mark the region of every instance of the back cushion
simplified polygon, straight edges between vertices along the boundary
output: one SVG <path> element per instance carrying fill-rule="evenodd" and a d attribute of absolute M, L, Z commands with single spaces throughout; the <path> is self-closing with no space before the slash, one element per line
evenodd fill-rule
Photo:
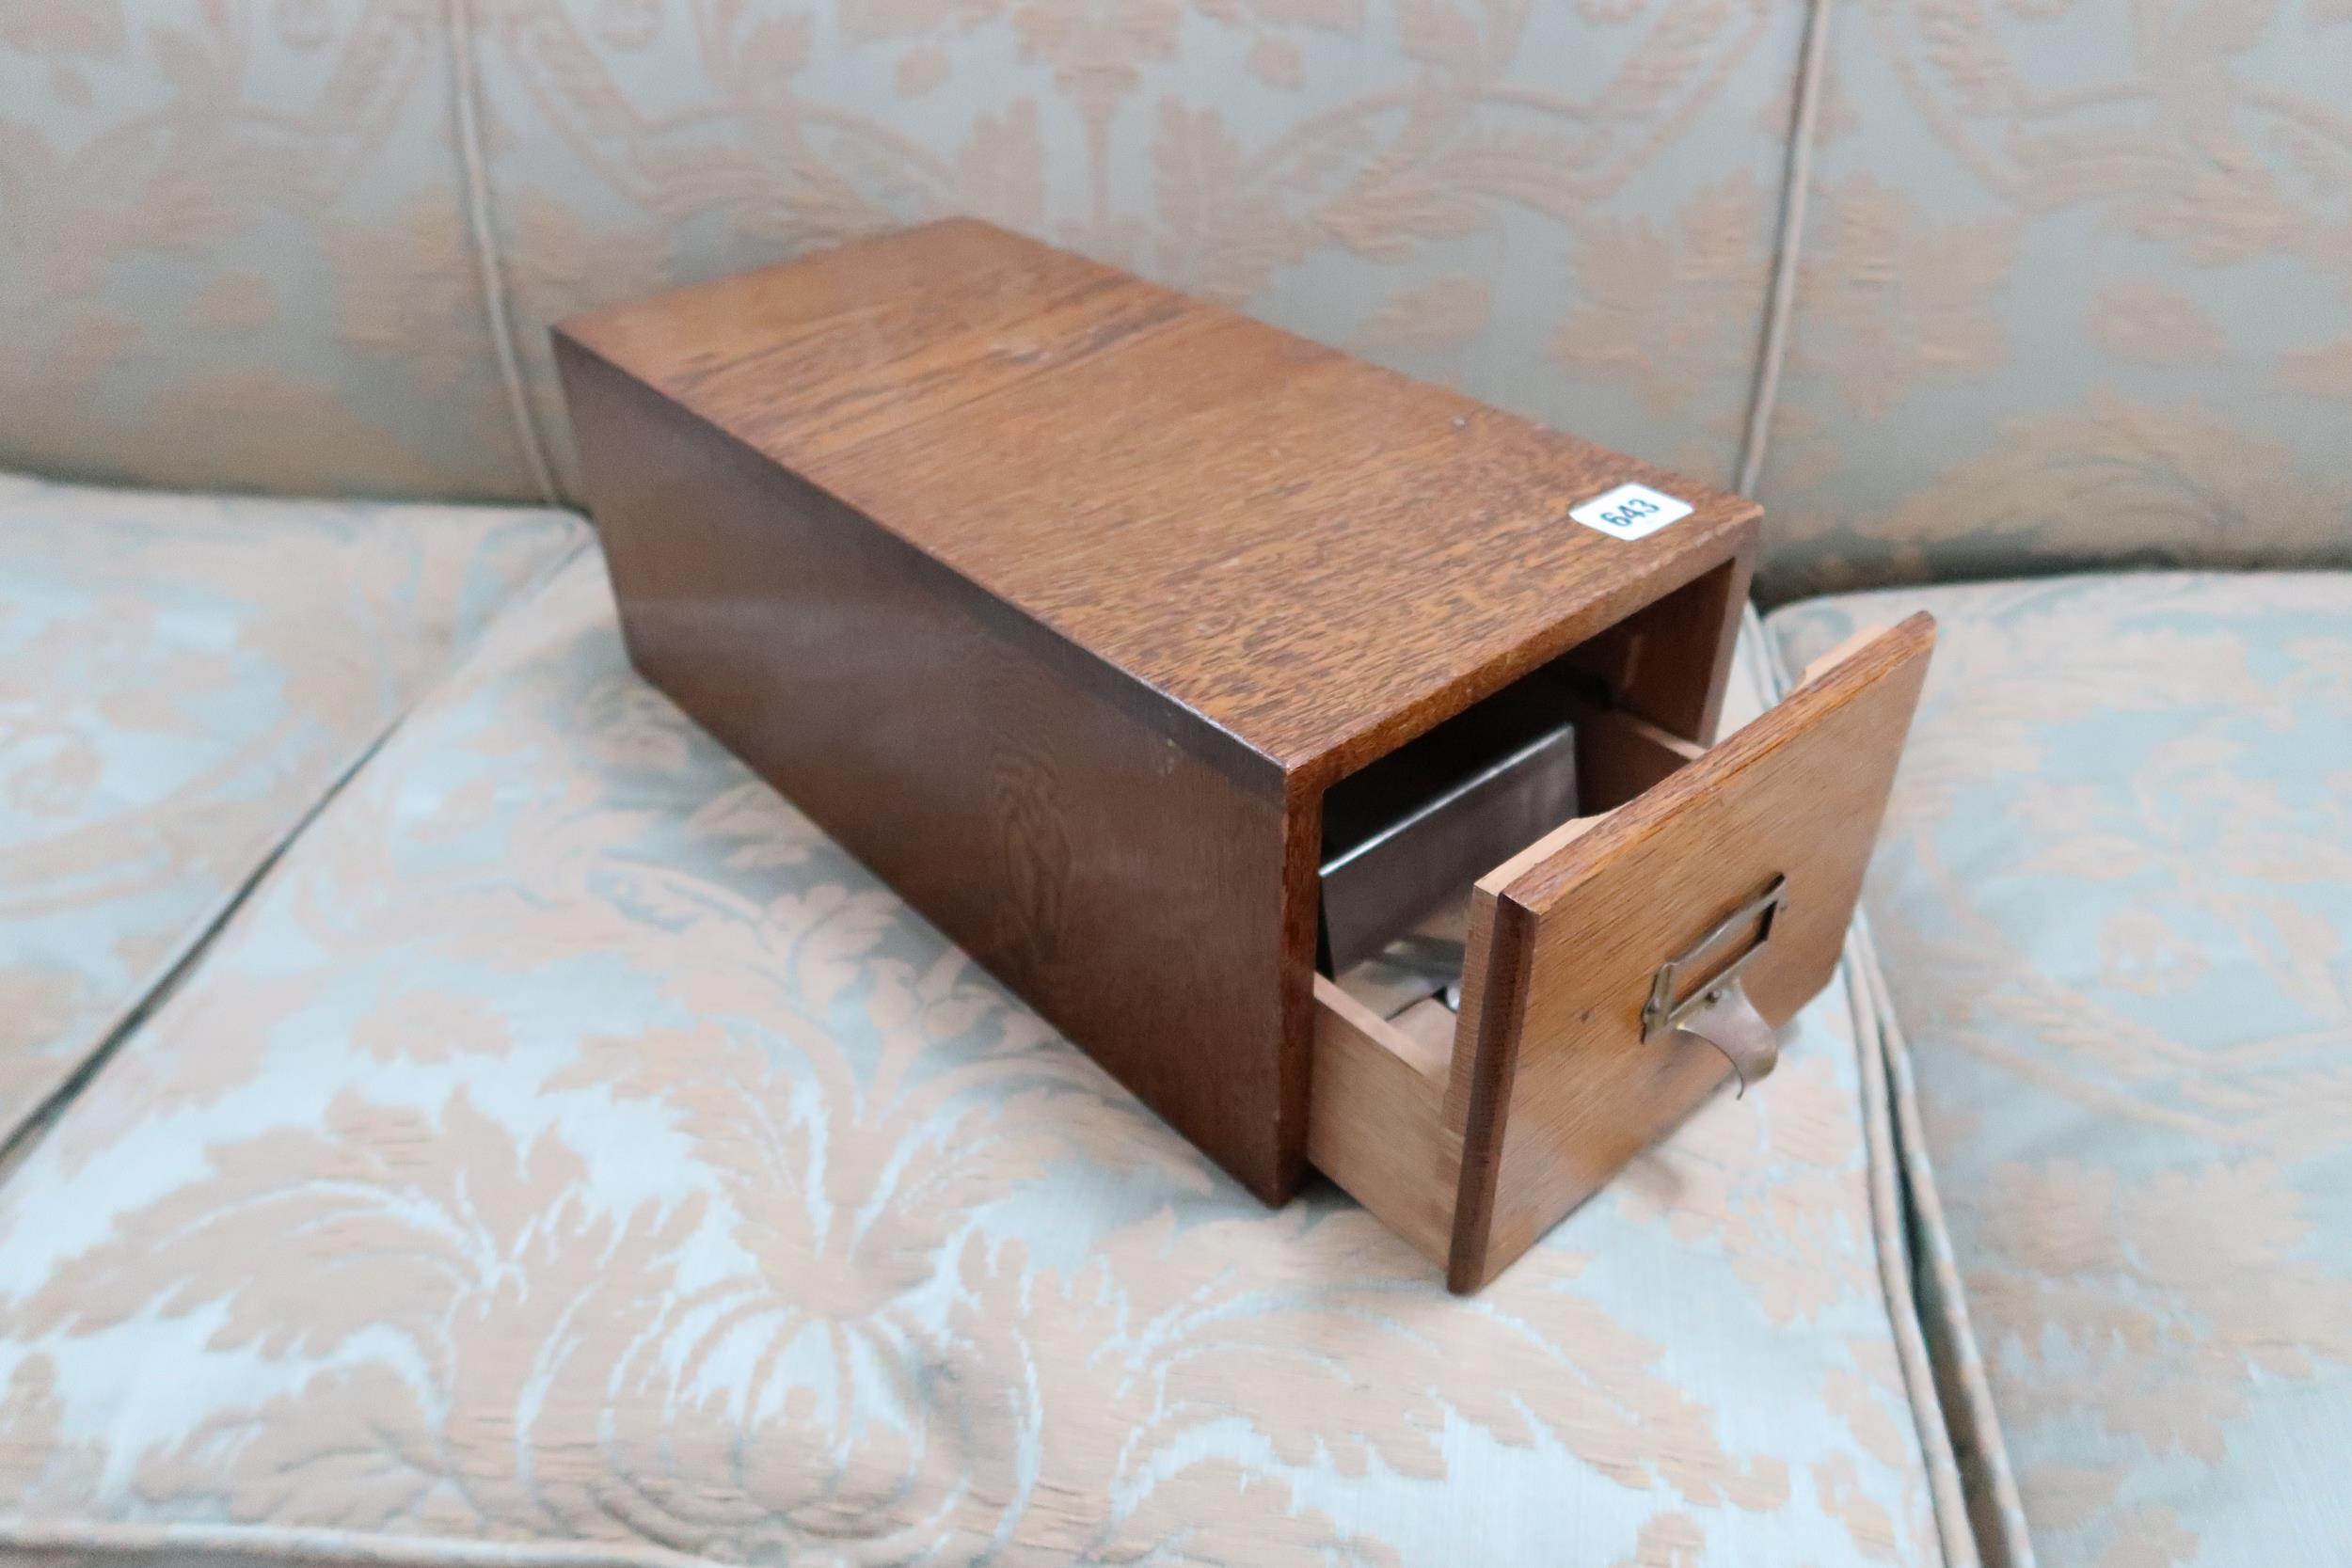
<path fill-rule="evenodd" d="M 2149 562 L 2274 565 L 2352 561 L 2352 5 L 2257 0 L 2001 0 L 1997 5 L 1894 0 L 1837 7 L 1790 347 L 1761 491 L 1772 531 L 1762 591 L 1773 597 L 1874 580 L 1996 575 Z"/>
<path fill-rule="evenodd" d="M 755 265 L 857 233 L 953 211 L 976 212 L 1718 481 L 1729 477 L 1770 271 L 1787 109 L 1802 20 L 1795 8 L 1708 0 L 1595 0 L 1535 8 L 1464 0 L 834 0 L 834 4 L 603 0 L 395 7 L 330 0 L 231 8 L 193 0 L 19 0 L 0 17 L 0 375 L 40 376 L 40 418 L 0 427 L 0 464 L 147 482 L 278 489 L 534 496 L 533 442 L 570 474 L 545 328 L 574 309 Z M 526 397 L 511 410 L 484 294 L 483 241 L 491 242 Z M 462 108 L 489 196 L 477 231 L 463 170 Z M 444 12 L 472 21 L 452 50 Z"/>
<path fill-rule="evenodd" d="M 1806 8 L 1756 0 L 469 0 L 399 7 L 347 0 L 13 0 L 0 21 L 0 465 L 113 481 L 271 490 L 538 499 L 569 495 L 571 463 L 545 328 L 568 312 L 947 211 L 978 213 L 1719 483 L 1738 476 L 1766 316 Z M 2169 0 L 2164 5 L 1883 3 L 1830 7 L 1830 59 L 1787 373 L 1762 456 L 1770 596 L 1855 581 L 2135 559 L 2308 562 L 2352 552 L 2352 483 L 2326 460 L 2352 404 L 2352 128 L 2337 101 L 2352 69 L 2352 9 L 2340 0 Z"/>
<path fill-rule="evenodd" d="M 208 0 L 12 0 L 0 6 L 0 465 L 67 477 L 188 487 L 536 499 L 501 388 L 460 194 L 449 40 L 428 19 L 444 8 L 325 0 L 230 6 Z"/>

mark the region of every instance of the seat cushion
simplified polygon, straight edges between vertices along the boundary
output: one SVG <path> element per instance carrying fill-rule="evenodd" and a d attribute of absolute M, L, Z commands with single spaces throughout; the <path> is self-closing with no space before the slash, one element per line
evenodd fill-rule
<path fill-rule="evenodd" d="M 1868 889 L 1867 908 L 1908 1063 L 1924 1170 L 1960 1284 L 1944 1326 L 1950 1364 L 1970 1375 L 1976 1352 L 2042 1568 L 2076 1564 L 2259 1564 L 2352 1560 L 2352 1501 L 2337 1473 L 2352 1444 L 2352 575 L 2137 575 L 1855 595 L 1783 610 L 1772 626 L 1795 663 L 1858 628 L 1924 607 L 1941 618 L 1943 637 Z M 1963 1306 L 1976 1343 L 1954 1345 Z"/>
<path fill-rule="evenodd" d="M 79 1094 L 0 1193 L 0 1495 L 24 1499 L 0 1541 L 260 1548 L 360 1531 L 373 1557 L 446 1561 L 457 1543 L 508 1537 L 811 1562 L 1364 1562 L 1532 1564 L 1942 1561 L 1922 1443 L 1883 1293 L 1851 1018 L 1838 990 L 1792 1025 L 1781 1073 L 1743 1101 L 1718 1100 L 1477 1298 L 1454 1299 L 1411 1249 L 1327 1185 L 1276 1213 L 1255 1204 L 629 672 L 594 558 L 501 624 L 290 850 L 180 990 Z"/>
<path fill-rule="evenodd" d="M 584 525 L 558 512 L 206 499 L 88 488 L 0 474 L 0 1141 L 22 1123 L 138 1007 L 300 822 L 506 604 L 584 543 Z"/>

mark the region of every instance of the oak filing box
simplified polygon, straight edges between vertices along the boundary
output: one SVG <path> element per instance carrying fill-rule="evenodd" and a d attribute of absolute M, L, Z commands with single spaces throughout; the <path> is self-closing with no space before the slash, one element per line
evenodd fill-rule
<path fill-rule="evenodd" d="M 1440 1265 L 1456 1291 L 1479 1288 L 1718 1085 L 1832 974 L 1933 639 L 1924 616 L 1840 650 L 1777 707 L 1719 744 L 1713 736 L 1760 523 L 1755 505 L 1108 268 L 974 222 L 957 219 L 571 320 L 557 330 L 558 358 L 631 657 L 643 673 L 1225 1169 L 1270 1204 L 1289 1198 L 1311 1160 Z M 1317 971 L 1325 798 L 1439 724 L 1506 708 L 1571 723 L 1579 815 L 1497 864 L 1459 867 L 1468 930 L 1452 1037 L 1393 1025 Z M 1632 483 L 1688 506 L 1649 501 L 1601 519 L 1586 505 Z"/>

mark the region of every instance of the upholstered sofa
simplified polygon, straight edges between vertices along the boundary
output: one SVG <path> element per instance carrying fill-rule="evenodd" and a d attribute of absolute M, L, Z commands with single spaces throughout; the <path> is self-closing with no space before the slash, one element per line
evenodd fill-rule
<path fill-rule="evenodd" d="M 2352 1561 L 2352 11 L 2332 4 L 1687 0 L 990 0 L 793 8 L 761 0 L 13 0 L 0 17 L 0 1557 L 22 1562 L 886 1562 L 2291 1565 Z M 567 311 L 941 210 L 977 210 L 1762 499 L 1767 555 L 1734 681 L 1735 721 L 1852 628 L 1931 608 L 1943 639 L 1840 978 L 1787 1030 L 1781 1072 L 1743 1101 L 1715 1101 L 1486 1291 L 1467 1300 L 1332 1189 L 1271 1212 L 1242 1194 L 629 672 L 573 471 L 545 329 Z"/>

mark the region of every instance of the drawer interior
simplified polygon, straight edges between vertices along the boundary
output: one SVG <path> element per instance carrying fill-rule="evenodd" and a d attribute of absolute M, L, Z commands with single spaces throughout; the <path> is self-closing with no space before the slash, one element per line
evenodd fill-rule
<path fill-rule="evenodd" d="M 1327 827 L 1320 973 L 1375 1020 L 1427 1048 L 1451 1052 L 1458 1015 L 1473 883 L 1516 875 L 1516 867 L 1549 853 L 1578 822 L 1622 805 L 1700 755 L 1704 749 L 1647 721 L 1587 699 L 1581 683 L 1544 671 L 1508 690 L 1505 721 L 1472 731 L 1473 746 L 1458 746 L 1446 724 L 1391 756 L 1402 758 L 1431 741 L 1450 749 L 1420 756 L 1347 801 L 1337 836 Z M 1552 736 L 1560 736 L 1564 767 L 1539 754 L 1546 774 L 1502 804 L 1478 799 L 1476 784 Z M 1368 885 L 1349 882 L 1344 873 L 1364 860 L 1360 846 L 1416 840 L 1403 849 L 1407 873 Z M 1528 800 L 1560 807 L 1529 826 Z M 1448 813 L 1465 813 L 1475 820 L 1449 832 Z M 1347 784 L 1383 771 L 1377 763 Z M 1425 882 L 1427 897 L 1410 896 Z"/>
<path fill-rule="evenodd" d="M 1510 721 L 1495 727 L 1509 736 L 1543 735 L 1565 727 L 1572 741 L 1574 804 L 1565 817 L 1503 851 L 1499 861 L 1462 852 L 1476 834 L 1438 834 L 1438 843 L 1460 856 L 1435 896 L 1350 961 L 1333 966 L 1327 911 L 1313 987 L 1314 1038 L 1309 1128 L 1310 1161 L 1397 1230 L 1465 1290 L 1454 1231 L 1473 1080 L 1481 977 L 1466 974 L 1483 893 L 1490 914 L 1495 893 L 1553 856 L 1607 813 L 1645 793 L 1700 757 L 1706 749 L 1604 701 L 1605 689 L 1565 659 L 1523 679 L 1503 695 Z M 1383 780 L 1391 821 L 1410 822 L 1422 802 L 1452 799 L 1481 764 L 1447 771 L 1417 759 L 1415 776 L 1430 793 L 1404 799 Z"/>
<path fill-rule="evenodd" d="M 1607 673 L 1594 669 L 1593 650 L 1580 648 L 1535 671 L 1333 785 L 1324 799 L 1317 971 L 1389 1018 L 1392 1002 L 1443 994 L 1459 979 L 1470 884 L 1565 823 L 1621 806 L 1701 752 L 1704 748 L 1618 706 Z"/>
<path fill-rule="evenodd" d="M 1470 878 L 1579 812 L 1576 731 L 1566 705 L 1553 682 L 1521 681 L 1422 736 L 1332 787 L 1324 802 L 1318 968 L 1337 975 L 1375 956 L 1445 901 L 1456 901 Z"/>

